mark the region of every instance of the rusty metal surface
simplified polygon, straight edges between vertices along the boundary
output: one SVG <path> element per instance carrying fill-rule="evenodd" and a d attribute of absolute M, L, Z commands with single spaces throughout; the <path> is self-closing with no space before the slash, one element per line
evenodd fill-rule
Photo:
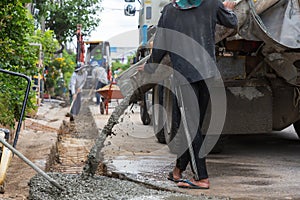
<path fill-rule="evenodd" d="M 295 59 L 299 59 L 297 57 L 293 56 L 289 56 L 288 54 L 282 53 L 271 53 L 266 55 L 265 60 L 277 73 L 277 74 L 283 78 L 289 83 L 296 85 L 297 83 L 298 70 L 297 69 L 294 65 Z M 300 55 L 299 53 L 298 57 Z"/>
<path fill-rule="evenodd" d="M 245 57 L 241 56 L 237 57 L 218 57 L 217 59 L 217 63 L 218 69 L 219 69 L 222 76 L 223 80 L 232 79 L 242 79 L 246 78 L 245 59 Z"/>

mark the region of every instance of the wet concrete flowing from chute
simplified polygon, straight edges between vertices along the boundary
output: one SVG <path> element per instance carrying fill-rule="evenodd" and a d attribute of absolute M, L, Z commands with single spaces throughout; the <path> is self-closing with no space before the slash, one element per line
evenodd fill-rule
<path fill-rule="evenodd" d="M 89 154 L 82 175 L 83 179 L 84 178 L 88 176 L 92 176 L 94 175 L 101 160 L 101 150 L 103 147 L 103 142 L 107 136 L 112 134 L 112 130 L 115 125 L 117 124 L 119 119 L 129 105 L 131 97 L 131 95 L 127 95 L 122 101 L 119 106 L 116 107 L 110 117 L 106 125 L 102 130 L 95 142 L 95 144 L 92 148 Z"/>

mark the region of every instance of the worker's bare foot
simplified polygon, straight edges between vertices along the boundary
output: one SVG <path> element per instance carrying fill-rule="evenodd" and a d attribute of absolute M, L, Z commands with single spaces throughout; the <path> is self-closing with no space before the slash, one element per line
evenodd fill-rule
<path fill-rule="evenodd" d="M 182 179 L 182 171 L 175 167 L 173 170 L 174 171 L 169 172 L 167 179 L 168 177 L 168 180 L 170 180 L 176 183 L 180 182 Z"/>
<path fill-rule="evenodd" d="M 173 170 L 173 177 L 174 179 L 178 179 L 178 180 L 182 178 L 182 172 L 179 168 L 175 167 Z"/>
<path fill-rule="evenodd" d="M 177 186 L 181 188 L 196 189 L 209 189 L 210 185 L 209 181 L 208 179 L 204 179 L 198 180 L 190 179 L 192 180 L 183 180 L 178 183 Z"/>

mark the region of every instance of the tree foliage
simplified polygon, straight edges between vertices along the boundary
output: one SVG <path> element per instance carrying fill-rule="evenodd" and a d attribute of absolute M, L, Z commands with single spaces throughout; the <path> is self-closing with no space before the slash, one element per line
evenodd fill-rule
<path fill-rule="evenodd" d="M 36 6 L 40 12 L 35 16 L 39 23 L 34 23 L 33 17 L 24 6 L 28 0 L 2 0 L 0 4 L 0 68 L 24 74 L 32 77 L 42 73 L 42 68 L 38 72 L 37 64 L 39 56 L 39 48 L 31 44 L 36 43 L 42 44 L 43 48 L 43 60 L 44 66 L 55 66 L 55 70 L 59 71 L 63 74 L 65 82 L 67 82 L 72 73 L 74 61 L 74 56 L 62 51 L 63 59 L 56 59 L 54 54 L 64 43 L 72 38 L 76 33 L 77 24 L 82 24 L 82 31 L 83 35 L 89 35 L 94 28 L 99 24 L 100 20 L 96 12 L 101 11 L 100 4 L 102 0 L 35 0 Z M 27 82 L 20 78 L 10 76 L 0 73 L 0 125 L 13 127 L 20 114 Z M 44 17 L 45 21 L 46 32 L 38 31 L 34 32 L 34 24 L 39 24 Z M 29 101 L 26 108 L 31 109 L 35 107 L 34 103 Z M 31 99 L 35 94 L 31 93 L 29 99 Z"/>
<path fill-rule="evenodd" d="M 53 87 L 56 91 L 53 92 L 56 92 L 50 95 L 62 95 L 64 89 L 67 88 L 69 81 L 74 70 L 75 62 L 75 54 L 70 54 L 64 50 L 63 53 L 63 57 L 56 58 L 52 60 L 52 61 L 47 67 L 47 73 L 45 77 L 46 81 L 46 87 L 49 88 Z M 47 91 L 50 92 L 51 94 L 51 91 Z"/>
<path fill-rule="evenodd" d="M 42 50 L 43 64 L 44 66 L 48 66 L 51 63 L 55 56 L 54 54 L 59 48 L 59 44 L 57 40 L 55 38 L 54 34 L 52 30 L 50 30 L 43 32 L 40 30 L 36 30 L 35 33 L 30 39 L 32 43 L 37 43 L 42 45 Z"/>
<path fill-rule="evenodd" d="M 116 61 L 112 63 L 112 71 L 114 71 L 120 69 L 123 71 L 127 70 L 130 66 L 130 65 L 134 63 L 132 63 L 135 56 L 136 55 L 130 55 L 132 56 L 127 56 L 127 63 L 124 63 L 126 64 L 120 62 L 120 60 L 116 60 Z"/>
<path fill-rule="evenodd" d="M 37 73 L 37 69 L 35 65 L 38 57 L 38 51 L 30 45 L 30 37 L 34 31 L 34 25 L 32 17 L 19 1 L 9 1 L 13 3 L 10 3 L 1 0 L 0 5 L 0 68 L 29 75 L 33 75 Z M 26 80 L 19 78 L 10 76 L 0 73 L 0 124 L 12 127 L 20 115 L 22 103 L 24 99 L 24 95 L 26 87 Z M 35 106 L 29 102 L 27 107 L 31 108 Z"/>
<path fill-rule="evenodd" d="M 101 10 L 100 4 L 102 0 L 51 0 L 53 1 L 45 0 L 36 0 L 36 8 L 40 11 L 36 16 L 36 18 L 40 23 L 44 18 L 45 22 L 45 26 L 46 30 L 49 29 L 54 31 L 56 38 L 63 47 L 63 44 L 74 36 L 76 35 L 77 23 L 82 25 L 82 35 L 89 35 L 98 25 L 101 19 L 97 16 L 97 12 Z"/>

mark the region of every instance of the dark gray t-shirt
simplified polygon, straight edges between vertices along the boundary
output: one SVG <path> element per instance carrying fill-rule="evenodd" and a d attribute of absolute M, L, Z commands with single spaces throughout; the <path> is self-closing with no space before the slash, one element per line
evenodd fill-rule
<path fill-rule="evenodd" d="M 217 0 L 203 0 L 202 4 L 198 7 L 187 10 L 180 10 L 174 7 L 172 3 L 165 6 L 159 21 L 157 30 L 153 45 L 152 54 L 145 67 L 145 71 L 149 73 L 153 73 L 157 67 L 156 63 L 160 63 L 163 57 L 168 53 L 169 53 L 174 70 L 178 73 L 174 75 L 178 82 L 183 82 L 180 80 L 184 77 L 190 83 L 216 76 L 215 55 L 215 30 L 216 24 L 219 24 L 229 28 L 237 28 L 237 17 L 233 12 L 226 9 L 221 1 Z M 180 78 L 180 75 L 184 76 Z"/>

